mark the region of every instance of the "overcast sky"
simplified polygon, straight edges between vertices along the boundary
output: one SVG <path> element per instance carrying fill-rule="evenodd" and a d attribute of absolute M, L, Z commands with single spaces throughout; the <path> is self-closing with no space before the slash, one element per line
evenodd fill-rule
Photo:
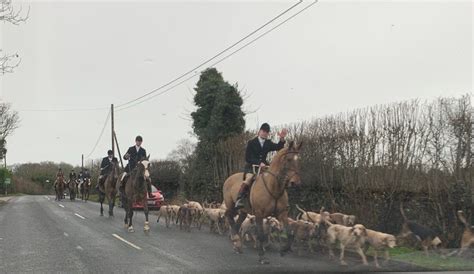
<path fill-rule="evenodd" d="M 247 1 L 243 2 L 178 2 L 138 1 L 72 2 L 51 1 L 47 2 L 23 2 L 24 7 L 30 6 L 30 19 L 20 26 L 1 24 L 1 48 L 7 52 L 19 52 L 23 61 L 15 73 L 1 76 L 0 100 L 10 102 L 21 115 L 21 125 L 8 140 L 8 164 L 49 160 L 80 164 L 81 155 L 90 153 L 102 129 L 108 110 L 73 112 L 44 112 L 23 110 L 43 109 L 108 108 L 111 103 L 120 104 L 152 90 L 181 74 L 235 42 L 296 2 Z M 471 1 L 390 1 L 353 1 L 339 2 L 322 0 L 273 32 L 216 66 L 228 82 L 235 83 L 249 96 L 245 104 L 245 110 L 259 110 L 247 116 L 247 128 L 253 129 L 264 120 L 272 125 L 295 122 L 362 107 L 415 98 L 432 99 L 441 96 L 456 96 L 472 92 L 473 6 Z M 192 109 L 193 88 L 198 76 L 165 94 L 140 105 L 116 113 L 116 130 L 122 151 L 134 143 L 134 138 L 138 133 L 144 137 L 143 145 L 154 158 L 164 158 L 174 148 L 179 139 L 190 138 L 191 122 L 186 119 Z M 91 158 L 103 157 L 110 146 L 110 123 Z M 295 11 L 310 3 L 305 0 Z"/>

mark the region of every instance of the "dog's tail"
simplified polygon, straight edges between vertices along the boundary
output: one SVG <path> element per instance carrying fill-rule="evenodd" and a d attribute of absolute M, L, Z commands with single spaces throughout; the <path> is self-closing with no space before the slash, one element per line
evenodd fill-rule
<path fill-rule="evenodd" d="M 403 218 L 406 223 L 408 220 L 408 218 L 407 218 L 403 209 L 403 202 L 400 202 L 400 211 Z"/>
<path fill-rule="evenodd" d="M 307 212 L 308 211 L 306 211 L 298 206 L 298 204 L 296 204 L 297 209 L 302 213 L 302 214 L 299 215 L 300 218 L 303 213 L 305 215 L 306 215 L 309 220 L 314 223 L 316 223 Z"/>
<path fill-rule="evenodd" d="M 306 213 L 306 211 L 301 208 L 300 208 L 298 204 L 296 204 L 296 208 L 302 213 Z"/>
<path fill-rule="evenodd" d="M 457 214 L 459 219 L 463 224 L 466 229 L 469 229 L 470 227 L 466 219 L 463 211 L 462 210 L 458 210 L 460 211 L 457 211 Z"/>

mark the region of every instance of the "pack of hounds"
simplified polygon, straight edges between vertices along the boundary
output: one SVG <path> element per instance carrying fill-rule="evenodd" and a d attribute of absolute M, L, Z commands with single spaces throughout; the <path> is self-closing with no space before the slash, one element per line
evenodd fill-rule
<path fill-rule="evenodd" d="M 357 216 L 340 213 L 330 213 L 321 208 L 319 212 L 307 211 L 296 205 L 299 213 L 295 219 L 289 218 L 290 233 L 294 236 L 293 248 L 297 250 L 299 256 L 305 248 L 313 252 L 316 245 L 328 251 L 330 257 L 335 258 L 333 247 L 339 247 L 339 261 L 341 265 L 347 265 L 345 259 L 345 249 L 351 249 L 358 253 L 364 265 L 368 265 L 366 254 L 369 248 L 372 248 L 375 267 L 380 268 L 378 260 L 379 253 L 384 253 L 384 263 L 389 262 L 389 249 L 396 247 L 398 240 L 410 238 L 415 240 L 421 247 L 426 255 L 430 254 L 431 250 L 436 250 L 442 242 L 439 235 L 430 228 L 407 218 L 401 202 L 400 211 L 403 217 L 401 232 L 396 236 L 370 229 L 361 224 L 357 223 Z M 200 230 L 203 222 L 207 222 L 211 232 L 221 234 L 228 232 L 229 228 L 225 218 L 226 208 L 224 204 L 214 203 L 202 203 L 187 200 L 183 205 L 164 205 L 159 209 L 157 222 L 164 218 L 167 229 L 172 222 L 182 230 L 190 232 L 193 225 Z M 460 243 L 460 248 L 446 255 L 462 255 L 469 248 L 474 245 L 474 228 L 467 221 L 463 211 L 457 211 L 459 221 L 463 224 L 464 230 Z M 280 242 L 281 238 L 282 227 L 277 219 L 273 217 L 264 218 L 264 231 L 266 239 L 265 250 L 273 243 Z M 255 216 L 249 214 L 241 226 L 240 235 L 243 240 L 257 248 L 257 236 L 255 220 Z"/>

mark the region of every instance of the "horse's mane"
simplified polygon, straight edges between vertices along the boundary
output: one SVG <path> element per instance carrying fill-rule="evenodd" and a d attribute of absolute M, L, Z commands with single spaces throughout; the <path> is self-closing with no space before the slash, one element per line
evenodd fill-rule
<path fill-rule="evenodd" d="M 272 159 L 271 164 L 275 163 L 275 165 L 279 165 L 281 163 L 281 159 L 286 155 L 289 150 L 289 147 L 284 147 L 275 154 Z"/>
<path fill-rule="evenodd" d="M 141 163 L 140 161 L 135 168 L 136 169 L 133 169 L 130 176 L 130 180 L 133 182 L 137 182 L 136 183 L 132 183 L 132 187 L 136 190 L 143 190 L 143 189 L 145 185 L 144 183 L 145 181 L 144 175 L 145 171 L 145 167 Z"/>

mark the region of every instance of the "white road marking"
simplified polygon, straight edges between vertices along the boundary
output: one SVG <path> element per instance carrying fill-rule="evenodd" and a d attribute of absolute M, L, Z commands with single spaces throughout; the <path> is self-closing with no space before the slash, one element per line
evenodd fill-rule
<path fill-rule="evenodd" d="M 60 207 L 65 208 L 65 206 L 61 204 L 58 204 Z"/>
<path fill-rule="evenodd" d="M 138 250 L 140 250 L 142 249 L 138 246 L 124 239 L 118 235 L 116 234 L 112 234 L 114 237 L 126 243 L 134 248 Z"/>
<path fill-rule="evenodd" d="M 75 212 L 75 216 L 76 216 L 82 219 L 84 219 L 86 218 L 82 216 L 76 213 Z"/>
<path fill-rule="evenodd" d="M 0 238 L 0 240 L 3 240 L 3 238 Z"/>
<path fill-rule="evenodd" d="M 64 236 L 68 237 L 69 236 L 68 233 L 64 232 Z"/>
<path fill-rule="evenodd" d="M 78 246 L 75 248 L 82 251 L 84 249 L 80 246 Z"/>

